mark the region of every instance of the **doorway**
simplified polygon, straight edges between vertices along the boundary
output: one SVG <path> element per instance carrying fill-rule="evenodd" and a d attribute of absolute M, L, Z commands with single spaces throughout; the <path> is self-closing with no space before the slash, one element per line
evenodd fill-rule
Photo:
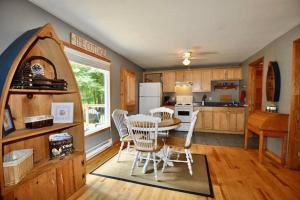
<path fill-rule="evenodd" d="M 263 67 L 264 59 L 263 57 L 253 62 L 249 65 L 248 82 L 248 100 L 249 108 L 248 106 L 249 112 L 260 111 L 262 110 L 262 100 L 263 76 Z"/>
<path fill-rule="evenodd" d="M 293 46 L 293 64 L 292 71 L 291 98 L 290 115 L 289 120 L 290 118 L 289 138 L 288 159 L 288 166 L 289 168 L 298 169 L 300 168 L 300 80 L 300 37 L 298 40 L 294 41 Z"/>

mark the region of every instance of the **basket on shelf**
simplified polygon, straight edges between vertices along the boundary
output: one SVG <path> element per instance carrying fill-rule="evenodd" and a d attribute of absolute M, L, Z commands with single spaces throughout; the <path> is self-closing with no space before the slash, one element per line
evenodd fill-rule
<path fill-rule="evenodd" d="M 21 181 L 26 175 L 33 167 L 33 149 L 22 149 L 20 150 L 16 150 L 11 152 L 4 155 L 3 163 L 5 186 L 14 185 Z"/>

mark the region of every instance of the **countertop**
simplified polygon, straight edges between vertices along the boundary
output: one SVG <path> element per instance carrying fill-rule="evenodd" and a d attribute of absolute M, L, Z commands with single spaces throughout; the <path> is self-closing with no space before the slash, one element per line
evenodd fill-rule
<path fill-rule="evenodd" d="M 193 106 L 195 107 L 247 107 L 247 105 L 242 105 L 238 103 L 233 104 L 232 102 L 206 102 L 205 101 L 204 106 L 202 106 L 202 102 L 193 102 Z M 164 105 L 162 106 L 169 107 L 173 107 L 176 105 Z"/>

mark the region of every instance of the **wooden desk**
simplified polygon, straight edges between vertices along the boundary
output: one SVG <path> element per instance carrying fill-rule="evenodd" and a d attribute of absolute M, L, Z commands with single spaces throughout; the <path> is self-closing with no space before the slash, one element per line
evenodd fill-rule
<path fill-rule="evenodd" d="M 286 154 L 287 143 L 288 123 L 288 119 L 289 115 L 285 114 L 274 113 L 262 112 L 254 112 L 249 115 L 249 116 L 247 124 L 245 131 L 245 149 L 247 149 L 248 139 L 249 136 L 253 133 L 258 135 L 259 137 L 259 162 L 263 163 L 263 157 L 266 150 L 267 152 L 265 141 L 266 137 L 277 137 L 282 138 L 282 147 L 280 160 L 279 162 L 283 165 L 285 164 Z M 269 156 L 274 159 L 274 155 Z"/>

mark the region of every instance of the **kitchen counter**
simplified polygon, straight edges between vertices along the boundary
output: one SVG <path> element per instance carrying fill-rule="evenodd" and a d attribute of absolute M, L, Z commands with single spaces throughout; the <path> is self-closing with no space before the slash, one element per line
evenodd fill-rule
<path fill-rule="evenodd" d="M 228 102 L 206 102 L 205 101 L 204 106 L 202 106 L 202 102 L 194 102 L 193 105 L 194 107 L 246 107 L 246 105 L 242 105 L 238 103 L 232 104 L 234 103 Z"/>

